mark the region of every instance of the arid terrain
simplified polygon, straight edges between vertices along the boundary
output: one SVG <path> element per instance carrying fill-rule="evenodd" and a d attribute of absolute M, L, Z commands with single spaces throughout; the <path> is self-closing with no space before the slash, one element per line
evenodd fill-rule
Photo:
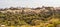
<path fill-rule="evenodd" d="M 9 8 L 3 8 L 5 9 L 1 8 L 0 9 L 0 27 L 60 27 L 60 7 L 43 7 L 31 8 L 17 8 L 11 7 Z"/>

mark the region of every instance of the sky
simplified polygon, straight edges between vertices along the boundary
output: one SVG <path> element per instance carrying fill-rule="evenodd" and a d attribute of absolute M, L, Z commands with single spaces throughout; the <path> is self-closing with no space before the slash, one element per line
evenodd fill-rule
<path fill-rule="evenodd" d="M 35 7 L 48 6 L 59 7 L 60 5 L 60 0 L 0 0 L 0 8 L 13 7 Z"/>

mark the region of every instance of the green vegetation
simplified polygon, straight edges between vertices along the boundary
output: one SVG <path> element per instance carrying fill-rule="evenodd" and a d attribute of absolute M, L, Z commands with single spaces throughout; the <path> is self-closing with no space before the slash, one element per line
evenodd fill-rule
<path fill-rule="evenodd" d="M 24 14 L 18 13 L 20 14 L 15 14 L 10 12 L 4 13 L 0 12 L 0 25 L 5 25 L 9 27 L 9 26 L 12 27 L 34 27 L 32 26 L 37 27 L 57 27 L 59 26 L 56 26 L 60 24 L 60 14 L 52 11 L 52 9 L 51 11 L 49 7 L 48 11 L 49 9 L 49 12 L 45 12 L 43 11 L 42 13 L 34 14 L 26 14 L 22 13 Z M 55 14 L 54 15 L 54 13 L 55 13 Z"/>

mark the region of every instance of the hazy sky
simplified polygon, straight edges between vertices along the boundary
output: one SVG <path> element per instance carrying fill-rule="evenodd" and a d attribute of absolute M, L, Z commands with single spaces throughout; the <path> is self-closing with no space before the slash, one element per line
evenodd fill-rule
<path fill-rule="evenodd" d="M 0 8 L 11 7 L 18 7 L 16 6 L 21 7 L 19 6 L 24 7 L 39 7 L 44 5 L 45 6 L 56 6 L 54 7 L 59 6 L 60 6 L 60 0 L 0 0 Z"/>

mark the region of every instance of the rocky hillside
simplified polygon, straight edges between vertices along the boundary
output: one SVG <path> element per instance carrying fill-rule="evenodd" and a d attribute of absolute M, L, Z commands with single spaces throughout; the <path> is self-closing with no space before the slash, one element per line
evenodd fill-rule
<path fill-rule="evenodd" d="M 58 8 L 48 7 L 38 8 L 40 7 L 36 8 L 10 8 L 0 9 L 0 27 L 60 27 L 60 9 Z"/>
<path fill-rule="evenodd" d="M 16 13 L 39 13 L 43 11 L 46 12 L 51 11 L 55 11 L 53 10 L 58 11 L 60 10 L 59 8 L 48 7 L 44 7 L 42 8 L 38 7 L 36 8 L 10 8 L 0 9 L 0 12 L 5 13 L 9 12 Z"/>

